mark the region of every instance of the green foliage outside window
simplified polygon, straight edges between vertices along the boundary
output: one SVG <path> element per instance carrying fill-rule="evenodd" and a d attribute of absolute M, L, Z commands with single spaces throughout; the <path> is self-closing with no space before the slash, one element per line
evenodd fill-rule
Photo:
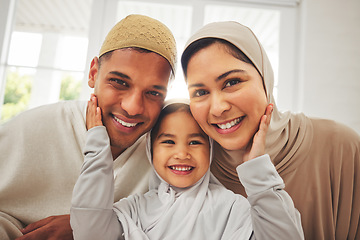
<path fill-rule="evenodd" d="M 62 79 L 61 85 L 60 96 L 60 100 L 71 100 L 78 99 L 80 95 L 81 87 L 81 81 L 79 81 L 75 80 L 72 76 L 68 75 Z"/>
<path fill-rule="evenodd" d="M 19 113 L 27 109 L 29 102 L 31 94 L 32 82 L 32 76 L 28 75 L 21 75 L 18 70 L 9 72 L 7 77 L 4 100 L 2 107 L 1 116 L 1 123 L 13 117 Z M 78 99 L 80 95 L 81 87 L 81 81 L 76 80 L 75 78 L 70 75 L 67 75 L 62 78 L 59 100 L 69 100 Z"/>
<path fill-rule="evenodd" d="M 17 71 L 11 71 L 7 76 L 7 78 L 4 98 L 4 102 L 2 106 L 1 118 L 1 122 L 3 122 L 8 119 L 9 119 L 27 108 L 30 97 L 32 82 L 30 75 L 22 75 Z"/>

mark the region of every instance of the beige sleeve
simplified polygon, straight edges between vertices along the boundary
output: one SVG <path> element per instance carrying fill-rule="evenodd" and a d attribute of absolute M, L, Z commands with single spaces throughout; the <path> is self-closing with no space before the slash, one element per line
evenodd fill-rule
<path fill-rule="evenodd" d="M 0 239 L 3 240 L 7 240 L 14 239 L 23 235 L 20 231 L 23 227 L 22 225 L 18 220 L 11 216 L 5 213 L 1 212 L 0 213 Z"/>

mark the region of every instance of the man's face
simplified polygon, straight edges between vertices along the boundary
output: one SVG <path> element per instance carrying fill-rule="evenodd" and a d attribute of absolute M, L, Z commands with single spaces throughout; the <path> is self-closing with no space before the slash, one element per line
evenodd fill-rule
<path fill-rule="evenodd" d="M 155 53 L 147 53 L 141 52 L 131 49 L 121 49 L 113 52 L 109 58 L 103 59 L 99 69 L 98 59 L 94 57 L 89 74 L 89 86 L 93 88 L 98 100 L 98 105 L 102 111 L 102 119 L 110 138 L 112 154 L 115 158 L 135 142 L 138 138 L 151 129 L 155 122 L 161 110 L 167 91 L 167 86 L 171 71 L 170 65 L 166 59 Z"/>

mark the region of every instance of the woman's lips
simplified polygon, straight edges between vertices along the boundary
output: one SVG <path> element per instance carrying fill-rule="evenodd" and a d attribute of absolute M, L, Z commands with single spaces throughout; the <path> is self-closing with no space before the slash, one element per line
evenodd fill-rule
<path fill-rule="evenodd" d="M 241 125 L 241 123 L 245 116 L 244 116 L 237 118 L 230 121 L 224 122 L 222 123 L 212 124 L 217 132 L 221 134 L 228 134 L 233 132 L 237 130 Z"/>

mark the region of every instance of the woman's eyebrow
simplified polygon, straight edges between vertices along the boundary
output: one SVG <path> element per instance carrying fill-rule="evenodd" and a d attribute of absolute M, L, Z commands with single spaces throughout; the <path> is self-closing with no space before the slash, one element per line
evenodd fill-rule
<path fill-rule="evenodd" d="M 200 83 L 194 83 L 196 84 L 192 84 L 188 85 L 188 89 L 195 87 L 204 87 L 204 84 Z"/>
<path fill-rule="evenodd" d="M 218 81 L 222 80 L 222 79 L 227 77 L 229 75 L 233 73 L 238 73 L 238 72 L 242 73 L 246 72 L 246 71 L 239 69 L 233 69 L 235 70 L 231 70 L 224 73 L 217 77 L 215 81 L 217 82 Z"/>

